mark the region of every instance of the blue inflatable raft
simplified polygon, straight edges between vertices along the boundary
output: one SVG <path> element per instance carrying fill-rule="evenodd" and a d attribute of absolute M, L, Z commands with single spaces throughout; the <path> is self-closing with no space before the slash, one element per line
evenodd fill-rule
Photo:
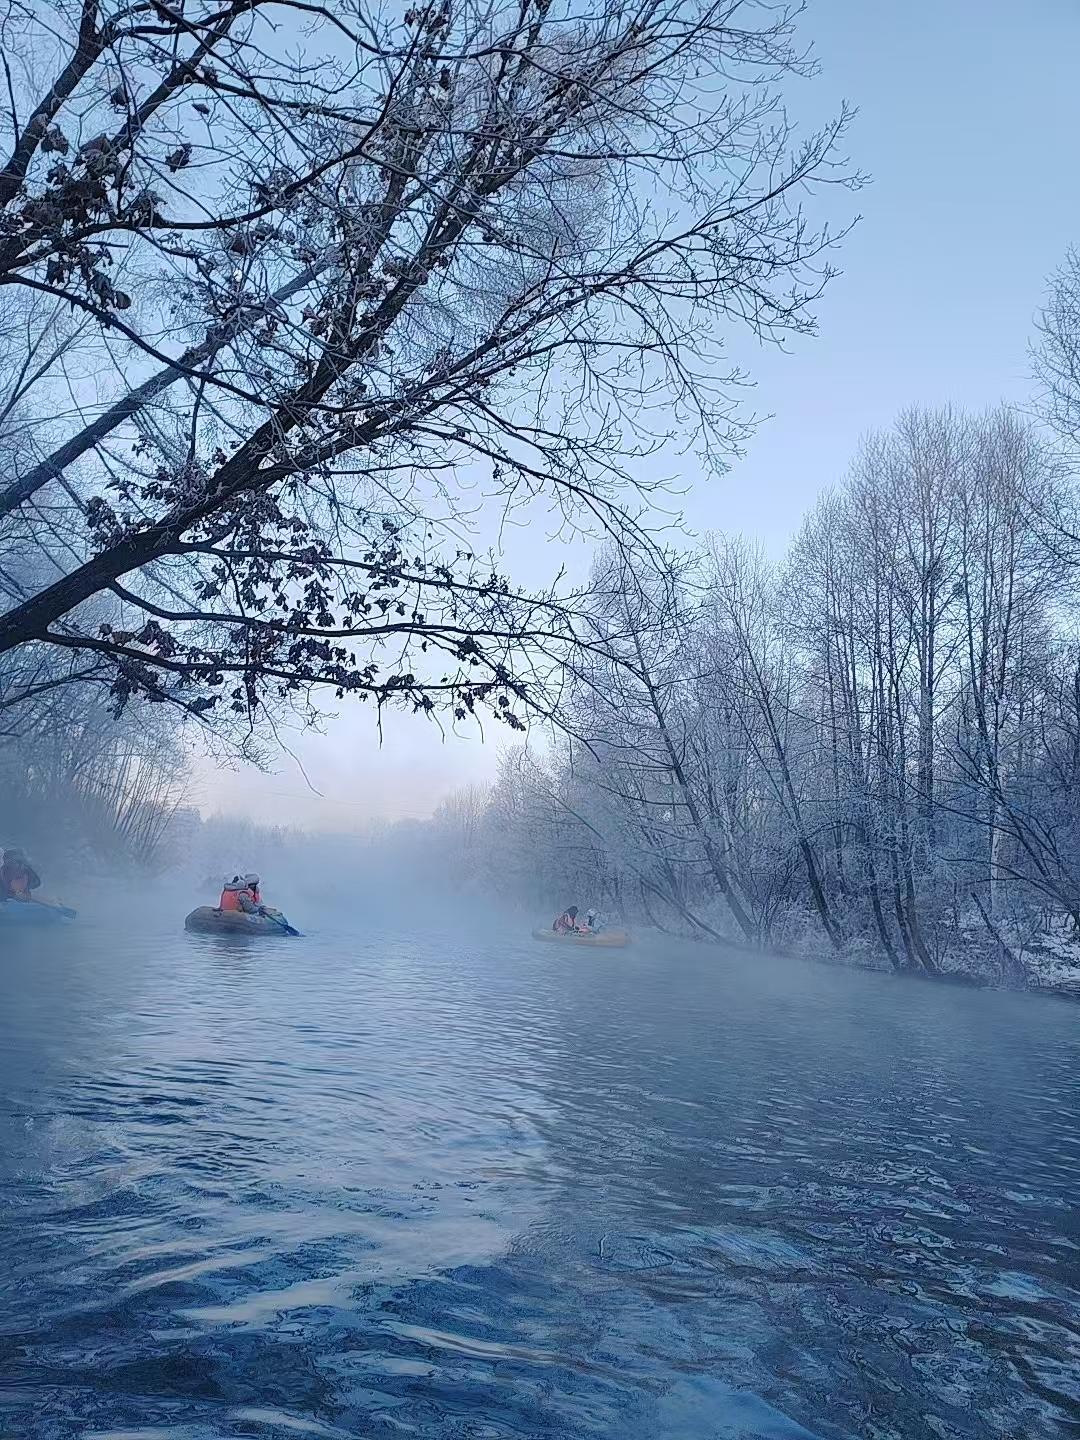
<path fill-rule="evenodd" d="M 74 917 L 74 911 L 44 903 L 7 900 L 0 903 L 0 929 L 6 927 L 29 928 L 49 927 L 65 923 Z"/>

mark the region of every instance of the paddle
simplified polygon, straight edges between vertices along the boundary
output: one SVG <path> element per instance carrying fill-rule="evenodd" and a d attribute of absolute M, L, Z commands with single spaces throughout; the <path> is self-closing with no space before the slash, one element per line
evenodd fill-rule
<path fill-rule="evenodd" d="M 57 902 L 48 901 L 31 896 L 30 898 L 31 902 L 58 913 L 67 919 L 73 919 L 77 917 L 77 911 L 69 907 L 67 907 Z"/>
<path fill-rule="evenodd" d="M 301 932 L 297 929 L 289 924 L 283 917 L 276 914 L 264 911 L 263 916 L 281 927 L 288 936 L 301 937 Z"/>

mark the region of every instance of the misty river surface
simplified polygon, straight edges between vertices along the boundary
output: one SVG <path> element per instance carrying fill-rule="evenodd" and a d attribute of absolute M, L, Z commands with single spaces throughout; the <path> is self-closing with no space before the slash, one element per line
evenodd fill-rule
<path fill-rule="evenodd" d="M 622 952 L 561 949 L 480 921 L 480 934 L 369 932 L 295 913 L 308 938 L 258 944 L 187 936 L 163 914 L 117 933 L 90 917 L 80 929 L 0 938 L 0 1435 L 58 1440 L 293 1440 L 593 1437 L 634 1440 L 1046 1437 L 1080 1433 L 1080 1010 L 1048 999 L 964 990 L 651 941 Z"/>

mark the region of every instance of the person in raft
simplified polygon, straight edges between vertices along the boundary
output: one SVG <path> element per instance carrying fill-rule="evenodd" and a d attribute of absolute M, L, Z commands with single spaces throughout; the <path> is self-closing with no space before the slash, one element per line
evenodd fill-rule
<path fill-rule="evenodd" d="M 28 902 L 33 899 L 31 892 L 40 887 L 41 881 L 40 877 L 22 850 L 16 847 L 10 847 L 4 850 L 2 864 L 0 864 L 0 901 L 10 900 Z"/>
<path fill-rule="evenodd" d="M 219 903 L 219 909 L 225 912 L 240 912 L 252 915 L 262 915 L 266 913 L 261 899 L 260 886 L 260 877 L 255 873 L 248 873 L 242 877 L 236 876 L 224 886 Z"/>
<path fill-rule="evenodd" d="M 562 935 L 575 933 L 579 933 L 580 928 L 577 922 L 578 906 L 571 906 L 556 918 L 552 927 L 555 932 Z"/>

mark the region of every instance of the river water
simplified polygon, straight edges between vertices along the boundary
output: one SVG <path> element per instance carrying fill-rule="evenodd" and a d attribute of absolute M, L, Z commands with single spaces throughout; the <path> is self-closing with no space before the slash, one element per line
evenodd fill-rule
<path fill-rule="evenodd" d="M 1049 999 L 944 989 L 892 978 L 670 945 L 569 952 L 502 935 L 356 933 L 332 922 L 302 941 L 247 943 L 184 936 L 159 919 L 119 936 L 91 920 L 78 931 L 0 938 L 0 1436 L 54 1440 L 344 1440 L 610 1437 L 614 1440 L 923 1440 L 1080 1435 L 1080 1010 Z"/>

